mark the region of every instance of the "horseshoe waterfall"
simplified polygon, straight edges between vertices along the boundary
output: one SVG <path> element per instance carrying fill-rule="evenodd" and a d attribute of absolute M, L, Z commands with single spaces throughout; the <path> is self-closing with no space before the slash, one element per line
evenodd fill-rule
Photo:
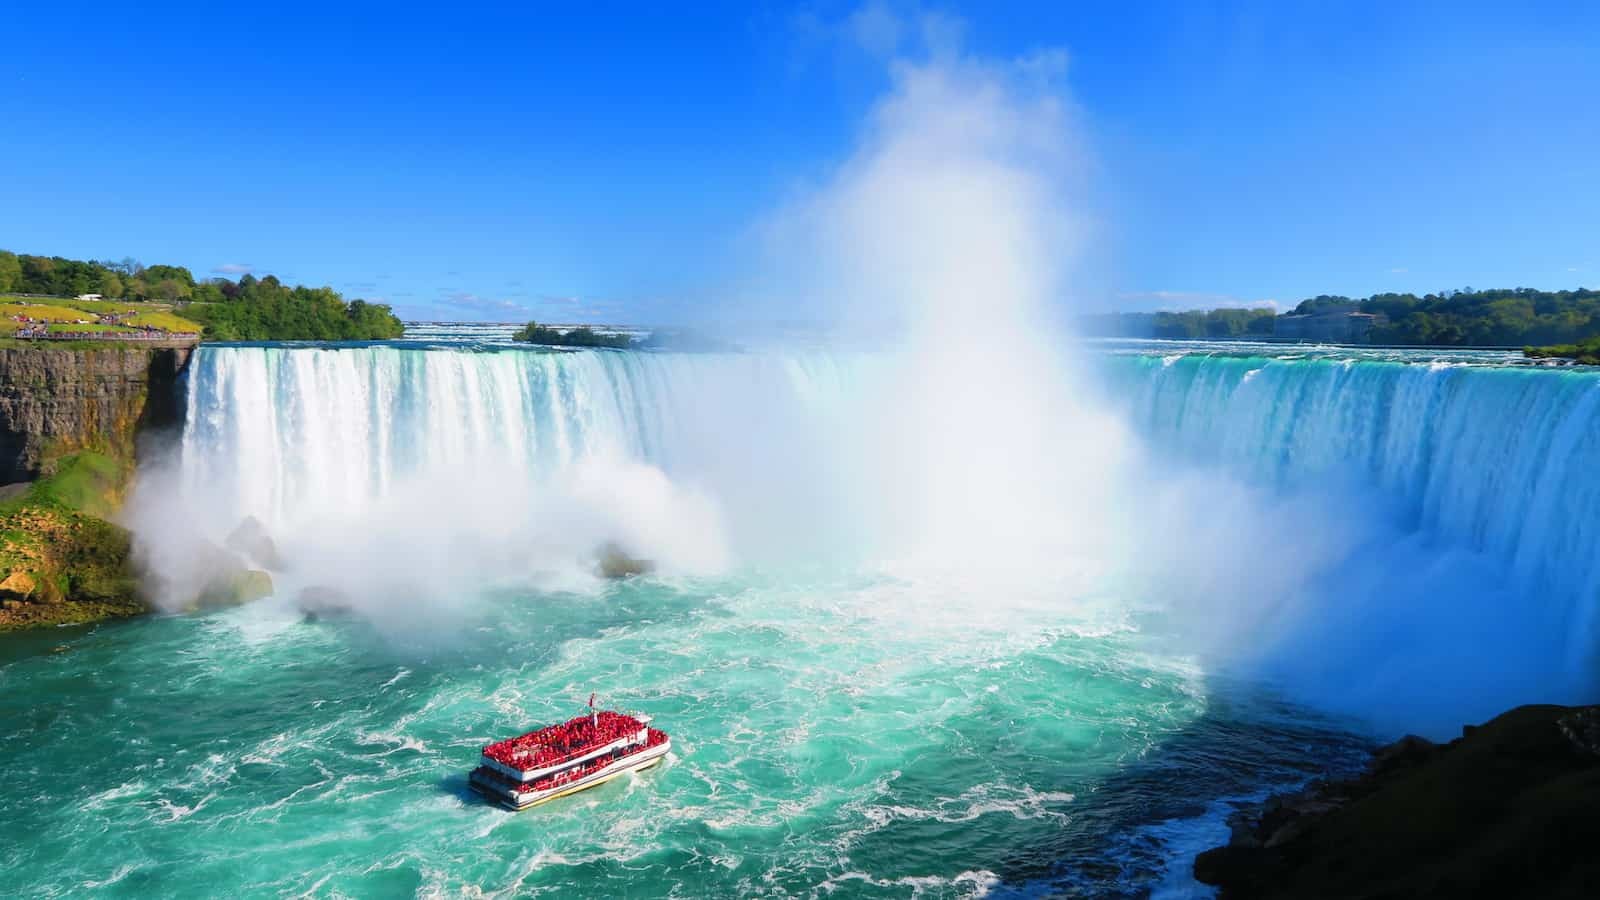
<path fill-rule="evenodd" d="M 1232 808 L 1336 766 L 1359 766 L 1374 741 L 1419 728 L 1441 734 L 1520 702 L 1571 702 L 1594 692 L 1599 582 L 1600 374 L 1517 365 L 1505 354 L 1074 342 L 1061 369 L 991 380 L 992 357 L 954 345 L 929 358 L 880 351 L 764 350 L 736 353 L 529 350 L 479 337 L 463 343 L 201 346 L 183 379 L 185 419 L 168 455 L 146 461 L 128 509 L 138 554 L 159 564 L 171 613 L 16 645 L 0 676 L 0 715 L 52 741 L 0 736 L 12 773 L 89 767 L 106 746 L 119 748 L 94 783 L 0 790 L 0 812 L 30 843 L 0 845 L 0 893 L 76 888 L 183 896 L 223 882 L 261 894 L 458 894 L 490 882 L 514 892 L 723 895 L 1183 894 L 1193 854 L 1225 837 Z M 522 816 L 486 811 L 466 787 L 466 762 L 511 723 L 561 721 L 592 691 L 670 723 L 675 750 L 664 766 Z M 232 552 L 266 574 L 262 600 L 188 615 L 211 560 Z M 617 581 L 596 574 L 607 547 L 649 564 L 646 573 Z"/>

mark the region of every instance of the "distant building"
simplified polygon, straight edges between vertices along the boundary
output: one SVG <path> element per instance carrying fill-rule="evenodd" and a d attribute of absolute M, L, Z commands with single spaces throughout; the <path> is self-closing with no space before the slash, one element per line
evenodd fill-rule
<path fill-rule="evenodd" d="M 87 294 L 81 294 L 76 297 L 77 300 L 84 301 L 98 301 L 102 299 L 102 295 L 98 293 L 89 293 Z"/>
<path fill-rule="evenodd" d="M 1273 334 L 1276 339 L 1283 340 L 1336 343 L 1368 343 L 1374 327 L 1387 321 L 1387 316 L 1353 311 L 1338 311 L 1314 314 L 1289 314 L 1275 317 Z"/>

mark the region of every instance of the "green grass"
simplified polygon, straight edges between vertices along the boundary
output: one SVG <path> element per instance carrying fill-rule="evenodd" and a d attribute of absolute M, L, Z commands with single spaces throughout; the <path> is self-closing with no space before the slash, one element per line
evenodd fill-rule
<path fill-rule="evenodd" d="M 199 333 L 202 326 L 188 319 L 171 312 L 159 311 L 140 312 L 126 320 L 134 326 L 148 326 L 175 333 Z"/>
<path fill-rule="evenodd" d="M 33 483 L 26 492 L 0 503 L 0 516 L 25 507 L 43 507 L 83 513 L 101 518 L 111 518 L 116 513 L 118 488 L 127 476 L 127 466 L 115 458 L 98 452 L 85 450 L 61 458 L 54 473 Z"/>
<path fill-rule="evenodd" d="M 16 315 L 51 323 L 49 330 L 53 333 L 131 332 L 143 327 L 150 327 L 176 334 L 199 335 L 203 329 L 201 325 L 174 312 L 171 304 L 159 302 L 95 301 L 49 298 L 24 298 L 13 295 L 0 296 L 0 335 L 13 335 L 24 324 L 13 320 Z M 128 326 L 99 324 L 96 320 L 99 315 L 126 314 Z M 78 324 L 79 320 L 87 320 L 89 324 Z"/>
<path fill-rule="evenodd" d="M 132 333 L 139 330 L 125 325 L 90 324 L 62 323 L 51 325 L 49 330 L 51 334 L 64 333 L 99 334 L 104 333 Z"/>
<path fill-rule="evenodd" d="M 53 322 L 73 322 L 80 319 L 93 320 L 94 315 L 87 311 L 66 306 L 53 301 L 49 303 L 37 303 L 31 302 L 24 304 L 13 302 L 0 302 L 0 315 L 9 320 L 13 316 L 21 315 L 32 319 Z"/>
<path fill-rule="evenodd" d="M 144 610 L 130 564 L 130 538 L 126 531 L 108 521 L 115 513 L 132 463 L 94 451 L 81 451 L 58 459 L 54 473 L 35 482 L 25 493 L 0 503 L 0 577 L 4 577 L 6 604 L 0 610 L 0 632 L 138 614 Z"/>

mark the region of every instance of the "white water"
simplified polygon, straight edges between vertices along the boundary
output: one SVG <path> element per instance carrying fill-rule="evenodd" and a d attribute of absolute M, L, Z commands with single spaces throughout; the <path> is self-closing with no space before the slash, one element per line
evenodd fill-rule
<path fill-rule="evenodd" d="M 1198 354 L 1165 359 L 1152 355 L 1121 357 L 1110 368 L 1113 391 L 1169 470 L 1201 470 L 1212 486 L 1221 480 L 1247 485 L 1271 501 L 1240 504 L 1235 496 L 1157 527 L 1198 556 L 1216 553 L 1239 567 L 1240 575 L 1192 584 L 1199 592 L 1231 597 L 1206 612 L 1257 624 L 1271 658 L 1268 667 L 1321 703 L 1366 712 L 1390 710 L 1441 730 L 1517 703 L 1592 699 L 1596 688 L 1597 605 L 1600 601 L 1600 483 L 1593 470 L 1600 453 L 1600 376 L 1591 371 L 1429 362 L 1415 363 Z M 1303 559 L 1308 575 L 1295 596 L 1241 604 L 1238 586 L 1286 559 Z"/>
<path fill-rule="evenodd" d="M 700 574 L 753 566 L 886 566 L 935 574 L 927 602 L 993 610 L 1011 603 L 1078 603 L 1107 593 L 1128 608 L 1157 608 L 1185 652 L 1283 682 L 1291 692 L 1334 709 L 1444 728 L 1517 702 L 1583 697 L 1592 685 L 1600 531 L 1590 522 L 1600 491 L 1587 462 L 1600 457 L 1600 378 L 1582 372 L 1204 355 L 1103 357 L 1099 393 L 1141 442 L 1098 417 L 1068 419 L 1064 434 L 1104 447 L 1060 456 L 1067 478 L 1039 479 L 1062 435 L 1016 418 L 1003 398 L 946 389 L 907 418 L 939 429 L 908 428 L 890 404 L 901 384 L 903 356 L 836 356 L 821 352 L 718 355 L 359 348 L 202 348 L 193 365 L 181 469 L 182 520 L 217 542 L 246 515 L 262 519 L 292 565 L 279 587 L 326 584 L 366 599 L 371 612 L 437 613 L 498 582 L 582 586 L 595 545 L 615 539 L 673 573 Z"/>

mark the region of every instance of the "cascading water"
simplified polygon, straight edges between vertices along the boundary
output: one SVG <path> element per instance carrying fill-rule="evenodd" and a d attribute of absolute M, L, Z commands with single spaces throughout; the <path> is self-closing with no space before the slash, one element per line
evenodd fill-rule
<path fill-rule="evenodd" d="M 217 540 L 248 514 L 266 523 L 284 555 L 279 594 L 328 582 L 359 597 L 357 616 L 307 623 L 279 598 L 202 616 L 171 616 L 49 637 L 67 653 L 25 652 L 0 664 L 0 757 L 9 761 L 0 814 L 28 842 L 0 846 L 0 894 L 100 889 L 180 896 L 227 884 L 242 893 L 456 894 L 487 886 L 517 892 L 976 896 L 1003 884 L 1027 892 L 1128 896 L 1188 891 L 1186 856 L 1225 837 L 1233 802 L 1363 759 L 1362 720 L 1454 728 L 1475 714 L 1584 688 L 1594 535 L 1581 513 L 1595 498 L 1581 468 L 1596 453 L 1596 374 L 1229 354 L 1094 353 L 1082 388 L 1138 436 L 1131 441 L 1092 416 L 1023 425 L 1029 439 L 1090 441 L 1117 448 L 1126 465 L 1096 469 L 1100 455 L 1044 444 L 1108 489 L 1099 495 L 1025 471 L 1040 456 L 998 456 L 1025 406 L 959 387 L 957 366 L 933 382 L 950 402 L 899 416 L 890 406 L 904 359 L 816 352 L 701 355 L 389 347 L 202 347 L 189 374 L 189 415 L 175 472 L 146 469 L 132 506 L 141 540 Z M 660 717 L 679 749 L 662 771 L 516 817 L 478 804 L 462 779 L 484 741 L 565 715 L 592 690 Z M 1019 467 L 917 504 L 919 514 L 971 510 L 983 529 L 924 529 L 883 513 L 913 487 L 936 488 L 951 466 L 1010 459 Z M 662 575 L 613 584 L 549 578 L 603 539 L 627 539 L 664 559 Z M 979 559 L 1035 532 L 1069 543 L 1058 557 L 1005 556 L 1012 572 Z M 964 554 L 902 566 L 908 539 L 976 538 Z M 998 512 L 1030 518 L 995 543 L 980 540 Z M 1111 553 L 1087 581 L 1059 577 L 1094 552 Z M 1026 502 L 984 503 L 987 491 L 1038 484 Z M 1030 512 L 1056 496 L 1116 502 Z M 1363 717 L 1331 720 L 1288 697 Z M 56 777 L 61 771 L 101 773 L 91 784 Z"/>
<path fill-rule="evenodd" d="M 873 563 L 950 532 L 923 529 L 924 519 L 975 521 L 1004 540 L 984 542 L 968 528 L 937 548 L 942 572 L 979 572 L 975 593 L 1001 582 L 991 558 L 1038 534 L 1044 553 L 1006 561 L 1049 597 L 1106 589 L 1204 620 L 1194 649 L 1211 659 L 1247 659 L 1318 703 L 1383 720 L 1435 711 L 1444 724 L 1519 695 L 1573 698 L 1593 677 L 1600 532 L 1588 519 L 1600 495 L 1583 462 L 1600 454 L 1600 376 L 1519 367 L 1225 354 L 1107 354 L 1096 371 L 1099 402 L 1131 425 L 1147 450 L 1124 449 L 1116 459 L 1067 454 L 1070 443 L 1116 443 L 1115 433 L 1080 415 L 1050 435 L 1019 417 L 997 418 L 1006 398 L 942 387 L 935 428 L 889 431 L 905 357 L 814 351 L 711 355 L 388 348 L 202 348 L 193 364 L 180 486 L 213 541 L 250 515 L 264 521 L 299 567 L 290 584 L 330 583 L 349 593 L 422 594 L 413 605 L 434 606 L 443 594 L 578 566 L 596 544 L 619 539 L 674 572 L 704 575 L 759 564 Z M 1048 482 L 1051 467 L 1105 484 L 1094 497 Z M 1050 580 L 1063 553 L 1094 574 L 1069 585 Z M 1520 661 L 1513 674 L 1488 675 L 1475 653 Z M 978 477 L 1009 464 L 1030 488 Z M 975 454 L 943 451 L 971 432 L 984 434 Z M 1045 461 L 1004 455 L 1013 443 L 1045 448 Z M 958 503 L 927 497 L 947 490 Z"/>
<path fill-rule="evenodd" d="M 1227 356 L 1184 356 L 1175 360 L 1141 356 L 1122 358 L 1130 371 L 1120 372 L 1142 430 L 1177 454 L 1221 463 L 1246 478 L 1282 486 L 1317 478 L 1363 480 L 1384 493 L 1407 527 L 1486 554 L 1503 563 L 1531 604 L 1555 603 L 1571 628 L 1574 654 L 1588 654 L 1600 584 L 1600 530 L 1592 512 L 1600 506 L 1600 481 L 1593 477 L 1592 461 L 1600 458 L 1600 375 L 1587 370 L 1555 371 L 1521 367 L 1275 359 Z"/>
<path fill-rule="evenodd" d="M 597 546 L 615 541 L 657 562 L 665 573 L 713 573 L 725 567 L 730 547 L 759 558 L 765 549 L 828 534 L 816 524 L 828 501 L 817 477 L 797 477 L 821 464 L 825 421 L 844 381 L 840 363 L 828 355 L 716 356 L 474 349 L 428 351 L 395 347 L 297 348 L 201 348 L 189 373 L 188 415 L 176 477 L 152 479 L 133 506 L 152 554 L 204 540 L 215 545 L 249 516 L 265 524 L 290 564 L 280 580 L 295 589 L 315 584 L 386 604 L 405 594 L 449 593 L 540 573 L 581 577 Z M 169 579 L 182 568 L 181 549 L 156 565 Z M 776 501 L 790 514 L 782 521 L 758 511 Z M 742 523 L 736 535 L 725 529 L 725 515 Z M 439 596 L 418 596 L 416 605 L 433 605 Z"/>

